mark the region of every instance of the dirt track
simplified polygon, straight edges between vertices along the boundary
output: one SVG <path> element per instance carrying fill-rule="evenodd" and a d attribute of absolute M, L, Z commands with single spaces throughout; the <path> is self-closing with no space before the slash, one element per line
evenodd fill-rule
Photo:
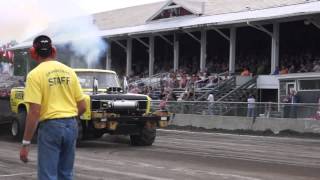
<path fill-rule="evenodd" d="M 167 130 L 160 130 L 157 139 L 153 146 L 149 147 L 133 147 L 128 145 L 129 141 L 127 137 L 120 136 L 116 137 L 105 136 L 102 139 L 84 142 L 77 150 L 77 155 L 75 167 L 75 180 L 89 180 L 93 179 L 146 180 L 192 180 L 196 179 L 205 180 L 211 179 L 224 180 L 318 180 L 320 176 L 320 140 L 316 139 L 286 138 L 224 134 Z M 2 130 L 0 138 L 0 179 L 17 180 L 32 180 L 36 179 L 36 145 L 33 145 L 30 157 L 32 161 L 27 164 L 21 163 L 18 159 L 18 151 L 20 146 L 18 142 L 13 141 L 6 130 Z"/>

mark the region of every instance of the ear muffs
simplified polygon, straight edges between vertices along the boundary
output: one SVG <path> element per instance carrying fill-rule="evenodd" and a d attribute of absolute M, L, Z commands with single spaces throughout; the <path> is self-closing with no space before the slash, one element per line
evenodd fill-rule
<path fill-rule="evenodd" d="M 32 46 L 29 50 L 29 51 L 31 58 L 37 62 L 39 61 L 39 57 L 37 53 L 36 52 L 35 48 L 33 47 Z"/>
<path fill-rule="evenodd" d="M 39 62 L 40 57 L 39 56 L 37 53 L 35 48 L 33 47 L 32 46 L 29 50 L 29 51 L 31 58 L 37 62 Z M 56 58 L 57 51 L 55 47 L 52 47 L 51 58 Z"/>
<path fill-rule="evenodd" d="M 53 46 L 52 45 L 51 58 L 55 59 L 53 58 L 56 58 L 57 52 L 56 48 Z"/>

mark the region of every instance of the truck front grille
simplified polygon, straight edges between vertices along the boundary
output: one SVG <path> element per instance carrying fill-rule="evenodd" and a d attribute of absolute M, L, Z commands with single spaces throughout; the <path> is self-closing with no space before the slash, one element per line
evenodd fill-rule
<path fill-rule="evenodd" d="M 110 113 L 114 113 L 122 115 L 131 115 L 135 116 L 137 115 L 141 115 L 145 113 L 147 108 L 147 101 L 146 101 L 122 100 L 113 101 L 103 100 L 92 100 L 91 103 L 91 110 L 94 111 L 102 111 Z"/>
<path fill-rule="evenodd" d="M 138 101 L 139 110 L 140 109 L 146 110 L 147 108 L 147 101 Z"/>

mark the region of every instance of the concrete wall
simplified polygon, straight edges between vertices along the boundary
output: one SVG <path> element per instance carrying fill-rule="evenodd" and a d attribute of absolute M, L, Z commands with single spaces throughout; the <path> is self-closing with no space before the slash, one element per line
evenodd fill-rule
<path fill-rule="evenodd" d="M 252 118 L 232 116 L 215 116 L 203 115 L 181 114 L 176 114 L 174 119 L 170 123 L 177 126 L 187 126 L 198 127 L 208 129 L 214 129 L 237 130 L 246 130 L 261 131 L 270 130 L 277 134 L 278 133 L 283 130 L 290 130 L 302 133 L 316 133 L 320 134 L 320 120 L 302 119 L 276 118 L 265 118 L 257 117 L 254 123 Z"/>

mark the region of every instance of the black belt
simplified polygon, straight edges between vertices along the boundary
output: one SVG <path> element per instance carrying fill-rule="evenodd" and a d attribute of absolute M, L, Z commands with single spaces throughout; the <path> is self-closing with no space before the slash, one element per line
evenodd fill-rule
<path fill-rule="evenodd" d="M 44 122 L 58 120 L 70 120 L 68 119 L 72 120 L 76 120 L 78 118 L 74 116 L 72 117 L 59 118 L 47 119 L 46 119 L 40 122 Z"/>

